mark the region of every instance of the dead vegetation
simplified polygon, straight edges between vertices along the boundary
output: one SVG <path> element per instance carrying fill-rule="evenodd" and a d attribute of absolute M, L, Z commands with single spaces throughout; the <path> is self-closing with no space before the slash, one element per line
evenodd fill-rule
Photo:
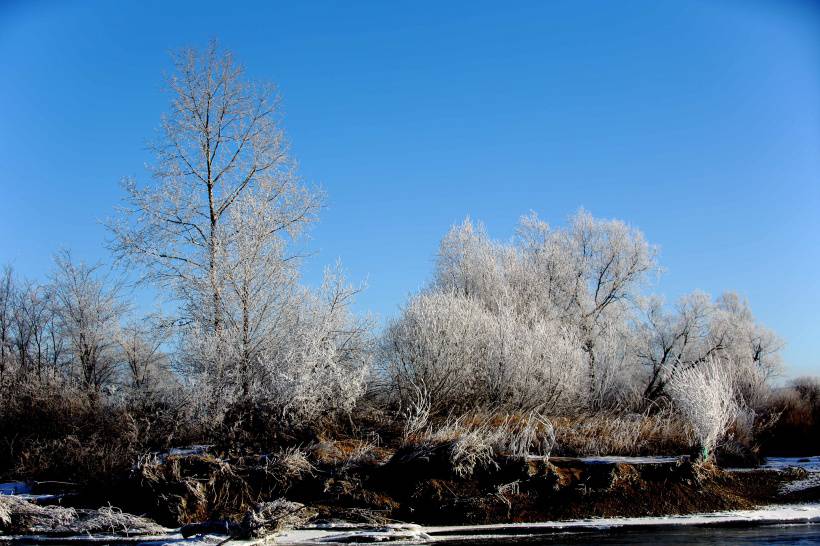
<path fill-rule="evenodd" d="M 166 529 L 148 519 L 130 514 L 109 506 L 94 510 L 69 508 L 58 506 L 40 506 L 16 497 L 0 495 L 0 531 L 7 534 L 16 534 L 58 536 L 103 534 L 118 535 L 153 535 L 167 533 Z"/>
<path fill-rule="evenodd" d="M 767 455 L 796 456 L 810 455 L 820 453 L 820 379 L 809 377 L 795 379 L 789 386 L 777 390 L 770 399 L 769 410 L 777 417 L 761 436 L 762 449 Z"/>
<path fill-rule="evenodd" d="M 212 519 L 235 518 L 255 504 L 256 498 L 246 478 L 237 472 L 238 468 L 209 453 L 161 457 L 154 454 L 145 457 L 138 463 L 134 472 L 139 488 L 147 500 L 153 498 L 160 521 L 177 522 L 181 524 L 204 521 Z"/>
<path fill-rule="evenodd" d="M 555 417 L 553 421 L 555 429 L 555 454 L 579 456 L 590 455 L 628 455 L 681 454 L 690 452 L 692 442 L 692 433 L 669 409 L 654 413 L 622 413 L 618 414 L 594 413 Z"/>
<path fill-rule="evenodd" d="M 253 508 L 247 511 L 241 522 L 242 533 L 240 537 L 245 539 L 258 538 L 274 535 L 288 529 L 297 527 L 306 523 L 315 516 L 315 512 L 301 504 L 283 499 L 278 499 L 274 501 L 259 503 Z"/>

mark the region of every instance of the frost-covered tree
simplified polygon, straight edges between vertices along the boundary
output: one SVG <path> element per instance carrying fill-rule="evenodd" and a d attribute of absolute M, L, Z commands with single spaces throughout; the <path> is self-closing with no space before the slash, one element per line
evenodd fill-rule
<path fill-rule="evenodd" d="M 667 381 L 678 365 L 693 365 L 706 360 L 715 350 L 715 346 L 707 341 L 709 337 L 709 320 L 712 304 L 708 295 L 701 293 L 694 293 L 681 298 L 674 310 L 667 310 L 660 297 L 651 297 L 642 302 L 643 320 L 637 323 L 634 351 L 638 358 L 647 368 L 648 379 L 643 390 L 644 397 L 650 400 L 658 398 L 663 392 Z"/>
<path fill-rule="evenodd" d="M 69 252 L 62 252 L 55 257 L 56 269 L 52 277 L 51 289 L 53 294 L 56 325 L 60 333 L 67 341 L 67 352 L 72 373 L 79 380 L 82 387 L 92 393 L 96 393 L 115 378 L 117 371 L 116 334 L 120 321 L 127 309 L 127 305 L 120 299 L 120 288 L 118 284 L 109 282 L 100 272 L 100 267 L 74 262 Z"/>
<path fill-rule="evenodd" d="M 338 269 L 327 269 L 322 287 L 315 291 L 300 286 L 287 308 L 288 312 L 277 315 L 277 323 L 256 349 L 257 353 L 246 368 L 235 364 L 242 361 L 244 345 L 240 329 L 224 328 L 218 333 L 222 338 L 214 338 L 214 334 L 194 326 L 187 330 L 181 352 L 185 369 L 200 388 L 208 391 L 205 397 L 213 405 L 208 411 L 218 414 L 220 409 L 233 402 L 251 400 L 275 409 L 284 421 L 299 423 L 309 422 L 322 416 L 348 412 L 363 393 L 373 357 L 372 323 L 369 319 L 356 316 L 351 310 L 351 304 L 359 289 L 348 284 Z"/>
<path fill-rule="evenodd" d="M 338 266 L 326 269 L 323 283 L 318 291 L 304 291 L 297 313 L 290 316 L 291 322 L 283 325 L 276 343 L 267 344 L 258 358 L 254 387 L 260 398 L 271 400 L 281 411 L 285 420 L 309 422 L 322 416 L 350 412 L 364 389 L 372 363 L 373 351 L 372 321 L 366 317 L 358 317 L 351 311 L 351 305 L 360 288 L 349 285 Z"/>
<path fill-rule="evenodd" d="M 218 333 L 225 323 L 225 299 L 232 261 L 246 262 L 260 259 L 258 255 L 244 255 L 232 260 L 229 255 L 237 251 L 264 251 L 278 244 L 280 239 L 295 236 L 315 215 L 320 204 L 319 194 L 308 190 L 299 183 L 278 118 L 278 99 L 274 87 L 249 81 L 230 55 L 212 44 L 204 53 L 185 49 L 174 56 L 175 72 L 168 82 L 172 100 L 170 112 L 163 118 L 160 139 L 153 147 L 156 157 L 151 185 L 139 185 L 133 180 L 126 180 L 127 203 L 118 219 L 109 223 L 114 236 L 113 250 L 121 260 L 145 267 L 146 277 L 171 290 L 182 304 L 184 318 Z M 249 236 L 235 220 L 244 214 L 232 214 L 238 208 L 259 214 L 264 228 L 254 233 L 258 240 L 249 245 L 236 242 Z"/>
<path fill-rule="evenodd" d="M 6 267 L 0 279 L 0 386 L 6 385 L 42 383 L 55 379 L 62 371 L 64 360 L 65 339 L 57 324 L 55 311 L 53 287 L 50 285 L 16 278 L 11 268 Z"/>
<path fill-rule="evenodd" d="M 52 299 L 53 295 L 47 286 L 31 282 L 25 282 L 17 289 L 13 314 L 14 336 L 17 353 L 18 374 L 23 378 L 42 381 L 56 362 L 51 361 L 56 355 L 55 351 L 59 346 L 52 347 L 51 342 L 54 332 L 54 311 Z"/>
<path fill-rule="evenodd" d="M 645 402 L 665 397 L 667 383 L 678 368 L 696 367 L 714 357 L 723 362 L 743 403 L 756 408 L 767 389 L 766 381 L 778 369 L 779 340 L 756 322 L 743 301 L 729 294 L 714 301 L 699 292 L 682 298 L 675 308 L 667 308 L 659 298 L 645 296 L 650 274 L 658 269 L 655 250 L 636 229 L 616 220 L 599 220 L 582 210 L 571 218 L 566 227 L 552 228 L 533 214 L 522 218 L 515 237 L 509 243 L 492 240 L 481 225 L 468 220 L 454 227 L 443 237 L 432 281 L 420 294 L 412 298 L 399 316 L 389 324 L 382 341 L 380 360 L 400 399 L 410 404 L 418 392 L 426 392 L 433 410 L 469 404 L 490 407 L 567 409 L 572 405 L 593 409 L 612 407 L 645 407 Z"/>
<path fill-rule="evenodd" d="M 657 270 L 656 249 L 647 243 L 640 231 L 618 220 L 598 220 L 582 209 L 570 219 L 570 225 L 565 229 L 552 230 L 533 214 L 523 219 L 519 233 L 524 242 L 524 254 L 532 261 L 536 275 L 532 280 L 539 289 L 546 292 L 546 299 L 561 321 L 576 328 L 586 354 L 589 377 L 588 385 L 591 404 L 601 404 L 607 396 L 607 378 L 598 377 L 599 372 L 612 367 L 615 361 L 600 362 L 598 357 L 604 353 L 598 342 L 610 341 L 617 329 L 613 325 L 626 322 L 650 272 Z"/>
<path fill-rule="evenodd" d="M 399 390 L 412 393 L 421 385 L 441 406 L 451 403 L 451 392 L 472 392 L 473 402 L 492 406 L 551 407 L 571 401 L 597 405 L 608 403 L 628 387 L 622 378 L 634 373 L 634 360 L 622 349 L 628 336 L 627 320 L 631 303 L 654 264 L 654 252 L 640 233 L 620 222 L 596 220 L 583 210 L 573 217 L 568 228 L 553 230 L 533 214 L 522 219 L 516 239 L 509 244 L 490 240 L 483 227 L 468 220 L 450 230 L 442 241 L 433 280 L 424 293 L 411 301 L 400 318 L 389 326 L 383 345 L 383 359 Z"/>
<path fill-rule="evenodd" d="M 300 411 L 282 410 L 286 413 L 303 413 L 313 404 L 317 414 L 332 406 L 345 410 L 361 391 L 370 356 L 369 325 L 352 315 L 349 302 L 356 292 L 330 273 L 322 290 L 309 290 L 300 284 L 300 253 L 295 243 L 307 225 L 316 218 L 322 195 L 301 184 L 279 123 L 278 99 L 272 86 L 249 82 L 230 56 L 212 45 L 203 55 L 187 49 L 175 57 L 176 74 L 168 81 L 173 96 L 171 112 L 163 119 L 161 141 L 154 147 L 157 157 L 153 184 L 144 187 L 127 181 L 128 204 L 119 220 L 110 225 L 115 236 L 114 249 L 119 258 L 145 267 L 146 277 L 171 290 L 180 304 L 182 331 L 180 363 L 201 385 L 204 380 L 214 402 L 268 402 L 281 406 L 287 401 Z"/>
<path fill-rule="evenodd" d="M 2 386 L 7 378 L 6 374 L 11 366 L 13 352 L 12 331 L 12 321 L 14 305 L 13 301 L 15 292 L 15 285 L 11 266 L 5 266 L 0 277 L 0 386 Z"/>
<path fill-rule="evenodd" d="M 711 359 L 719 359 L 733 379 L 733 387 L 746 405 L 759 408 L 765 401 L 769 381 L 780 371 L 782 342 L 775 334 L 757 322 L 745 301 L 735 294 L 727 293 L 713 301 L 707 294 L 697 292 L 683 297 L 672 310 L 666 309 L 659 298 L 648 298 L 642 305 L 644 320 L 637 324 L 634 351 L 640 362 L 646 366 L 648 377 L 644 392 L 646 400 L 654 400 L 664 395 L 667 382 L 677 369 L 697 367 Z"/>
<path fill-rule="evenodd" d="M 153 315 L 137 320 L 132 320 L 121 327 L 115 332 L 115 340 L 119 354 L 119 359 L 123 364 L 124 380 L 125 384 L 137 390 L 146 390 L 154 388 L 170 376 L 168 356 L 163 350 L 163 346 L 170 338 L 170 326 L 158 316 Z"/>

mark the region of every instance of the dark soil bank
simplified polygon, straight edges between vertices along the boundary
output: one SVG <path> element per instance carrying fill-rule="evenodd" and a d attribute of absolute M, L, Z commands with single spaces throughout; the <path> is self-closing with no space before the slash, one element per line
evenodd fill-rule
<path fill-rule="evenodd" d="M 804 476 L 801 471 L 787 472 L 757 470 L 731 474 L 713 466 L 699 466 L 684 458 L 670 462 L 632 464 L 582 461 L 578 459 L 556 457 L 549 459 L 495 458 L 465 474 L 463 468 L 454 468 L 445 446 L 425 450 L 371 451 L 369 456 L 355 460 L 340 443 L 314 448 L 307 458 L 297 455 L 222 457 L 212 453 L 170 455 L 141 462 L 130 475 L 105 489 L 87 493 L 76 501 L 87 504 L 109 502 L 131 512 L 148 515 L 169 526 L 214 519 L 236 519 L 255 502 L 283 497 L 310 506 L 319 518 L 366 522 L 397 520 L 428 524 L 478 524 L 508 522 L 528 522 L 593 517 L 666 515 L 748 508 L 763 504 L 820 500 L 818 487 L 786 496 L 777 494 L 783 484 Z"/>

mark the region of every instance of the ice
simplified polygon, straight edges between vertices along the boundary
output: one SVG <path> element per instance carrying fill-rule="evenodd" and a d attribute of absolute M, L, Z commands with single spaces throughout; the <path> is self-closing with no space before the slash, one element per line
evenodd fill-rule
<path fill-rule="evenodd" d="M 0 483 L 0 494 L 5 495 L 18 495 L 29 494 L 31 491 L 29 485 L 23 482 L 9 482 L 7 483 Z"/>

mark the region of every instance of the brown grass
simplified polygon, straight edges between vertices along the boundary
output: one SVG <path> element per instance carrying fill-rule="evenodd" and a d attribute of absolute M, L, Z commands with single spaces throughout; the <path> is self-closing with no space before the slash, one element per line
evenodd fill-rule
<path fill-rule="evenodd" d="M 613 415 L 602 413 L 555 417 L 553 421 L 556 436 L 554 454 L 574 456 L 599 455 L 620 455 L 627 456 L 687 453 L 691 447 L 691 431 L 668 410 L 655 414 L 624 413 Z"/>

